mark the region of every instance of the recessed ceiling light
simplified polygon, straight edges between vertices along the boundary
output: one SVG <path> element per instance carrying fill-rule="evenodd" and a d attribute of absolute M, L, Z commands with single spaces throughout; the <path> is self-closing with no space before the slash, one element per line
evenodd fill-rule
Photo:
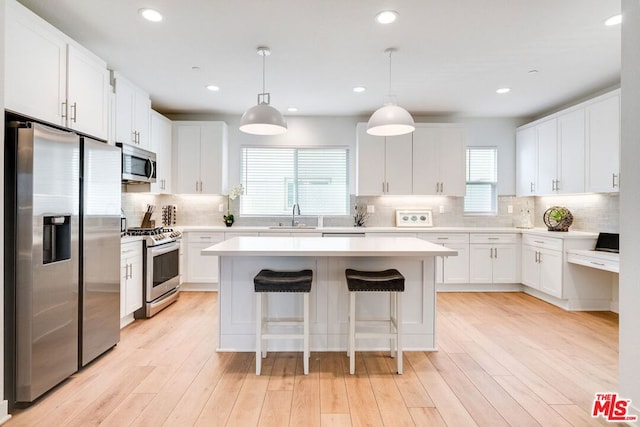
<path fill-rule="evenodd" d="M 357 86 L 353 88 L 353 92 L 357 93 L 361 93 L 366 91 L 366 88 L 363 86 Z"/>
<path fill-rule="evenodd" d="M 618 25 L 622 22 L 622 15 L 620 14 L 609 17 L 605 22 L 606 27 L 607 26 L 611 26 Z"/>
<path fill-rule="evenodd" d="M 298 108 L 296 107 L 289 107 L 287 110 L 287 111 L 292 112 L 297 112 L 298 110 Z"/>
<path fill-rule="evenodd" d="M 502 88 L 500 88 L 496 90 L 496 93 L 501 94 L 505 94 L 509 92 L 510 92 L 511 89 L 506 87 Z"/>
<path fill-rule="evenodd" d="M 207 89 L 211 91 L 219 91 L 220 89 L 220 87 L 215 85 L 210 85 L 206 86 Z"/>
<path fill-rule="evenodd" d="M 147 20 L 153 22 L 159 22 L 163 20 L 163 16 L 157 10 L 146 8 L 144 8 L 139 10 L 140 15 Z"/>
<path fill-rule="evenodd" d="M 376 21 L 379 23 L 384 24 L 388 24 L 392 23 L 397 19 L 398 15 L 398 13 L 394 11 L 388 10 L 387 10 L 379 12 L 376 16 Z"/>

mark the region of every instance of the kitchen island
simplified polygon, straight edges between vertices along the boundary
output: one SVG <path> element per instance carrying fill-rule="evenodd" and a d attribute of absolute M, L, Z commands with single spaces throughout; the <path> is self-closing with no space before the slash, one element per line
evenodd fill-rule
<path fill-rule="evenodd" d="M 333 351 L 346 350 L 348 327 L 348 295 L 344 269 L 377 270 L 396 268 L 405 276 L 405 290 L 403 298 L 403 316 L 404 346 L 406 350 L 432 350 L 436 349 L 435 334 L 435 257 L 458 255 L 456 251 L 413 237 L 337 237 L 333 238 L 311 237 L 235 237 L 202 250 L 203 255 L 219 256 L 220 282 L 218 304 L 218 351 L 255 351 L 255 298 L 253 278 L 261 269 L 288 270 L 311 269 L 314 274 L 310 300 L 310 345 L 312 351 Z M 383 319 L 389 315 L 389 293 L 364 293 L 358 297 L 357 317 L 363 319 Z M 302 302 L 299 294 L 278 294 L 270 296 L 268 316 L 274 318 L 288 318 L 302 316 Z M 302 349 L 300 342 L 284 340 L 269 340 L 269 351 L 294 351 Z M 372 340 L 359 341 L 359 349 L 374 350 L 388 348 L 388 340 Z"/>

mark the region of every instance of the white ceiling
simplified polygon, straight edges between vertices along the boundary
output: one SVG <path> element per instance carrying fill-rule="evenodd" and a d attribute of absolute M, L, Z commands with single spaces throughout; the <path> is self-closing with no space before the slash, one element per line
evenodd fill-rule
<path fill-rule="evenodd" d="M 399 48 L 393 59 L 392 92 L 398 95 L 398 103 L 416 115 L 456 113 L 467 116 L 530 117 L 620 82 L 620 26 L 604 27 L 603 20 L 620 12 L 620 0 L 220 0 L 20 0 L 22 3 L 107 61 L 109 67 L 119 71 L 151 94 L 154 109 L 166 113 L 240 114 L 256 102 L 257 93 L 261 92 L 262 58 L 255 53 L 259 45 L 270 46 L 272 54 L 266 60 L 266 81 L 272 104 L 286 114 L 289 106 L 299 107 L 298 115 L 365 115 L 380 107 L 388 90 L 388 57 L 382 52 L 388 47 Z M 396 23 L 384 26 L 373 21 L 376 12 L 387 8 L 400 12 Z M 165 16 L 161 23 L 146 22 L 136 13 L 141 7 L 154 7 Z M 513 88 L 510 94 L 497 95 L 495 89 L 506 86 Z M 221 86 L 219 93 L 205 90 L 207 83 Z M 353 86 L 367 86 L 366 93 L 352 93 Z"/>

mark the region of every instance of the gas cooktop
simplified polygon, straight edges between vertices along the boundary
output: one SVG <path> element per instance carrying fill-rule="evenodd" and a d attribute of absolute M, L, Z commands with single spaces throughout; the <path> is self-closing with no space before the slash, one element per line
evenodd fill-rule
<path fill-rule="evenodd" d="M 135 227 L 127 228 L 127 235 L 132 236 L 145 236 L 145 241 L 147 246 L 154 246 L 172 242 L 181 237 L 181 232 L 170 228 L 158 227 L 151 228 Z"/>

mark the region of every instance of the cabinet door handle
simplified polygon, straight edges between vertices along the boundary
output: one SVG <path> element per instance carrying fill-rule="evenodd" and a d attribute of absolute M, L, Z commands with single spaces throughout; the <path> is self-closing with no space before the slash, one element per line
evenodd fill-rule
<path fill-rule="evenodd" d="M 616 181 L 620 181 L 618 179 L 618 174 L 613 173 L 612 176 L 612 188 L 620 187 L 619 186 L 619 182 Z"/>
<path fill-rule="evenodd" d="M 498 257 L 498 253 L 497 248 L 494 248 L 494 258 L 497 259 Z"/>
<path fill-rule="evenodd" d="M 530 182 L 530 192 L 533 193 L 534 193 L 535 189 L 534 183 L 532 182 Z"/>
<path fill-rule="evenodd" d="M 61 117 L 65 119 L 66 119 L 68 115 L 67 112 L 67 103 L 68 102 L 64 101 L 62 103 L 62 108 Z"/>
<path fill-rule="evenodd" d="M 77 104 L 75 101 L 71 107 L 72 114 L 71 119 L 75 124 L 77 121 Z"/>
<path fill-rule="evenodd" d="M 443 193 L 444 193 L 444 184 L 442 181 L 440 184 L 440 192 Z"/>
<path fill-rule="evenodd" d="M 490 258 L 493 258 L 493 248 L 490 248 Z"/>

